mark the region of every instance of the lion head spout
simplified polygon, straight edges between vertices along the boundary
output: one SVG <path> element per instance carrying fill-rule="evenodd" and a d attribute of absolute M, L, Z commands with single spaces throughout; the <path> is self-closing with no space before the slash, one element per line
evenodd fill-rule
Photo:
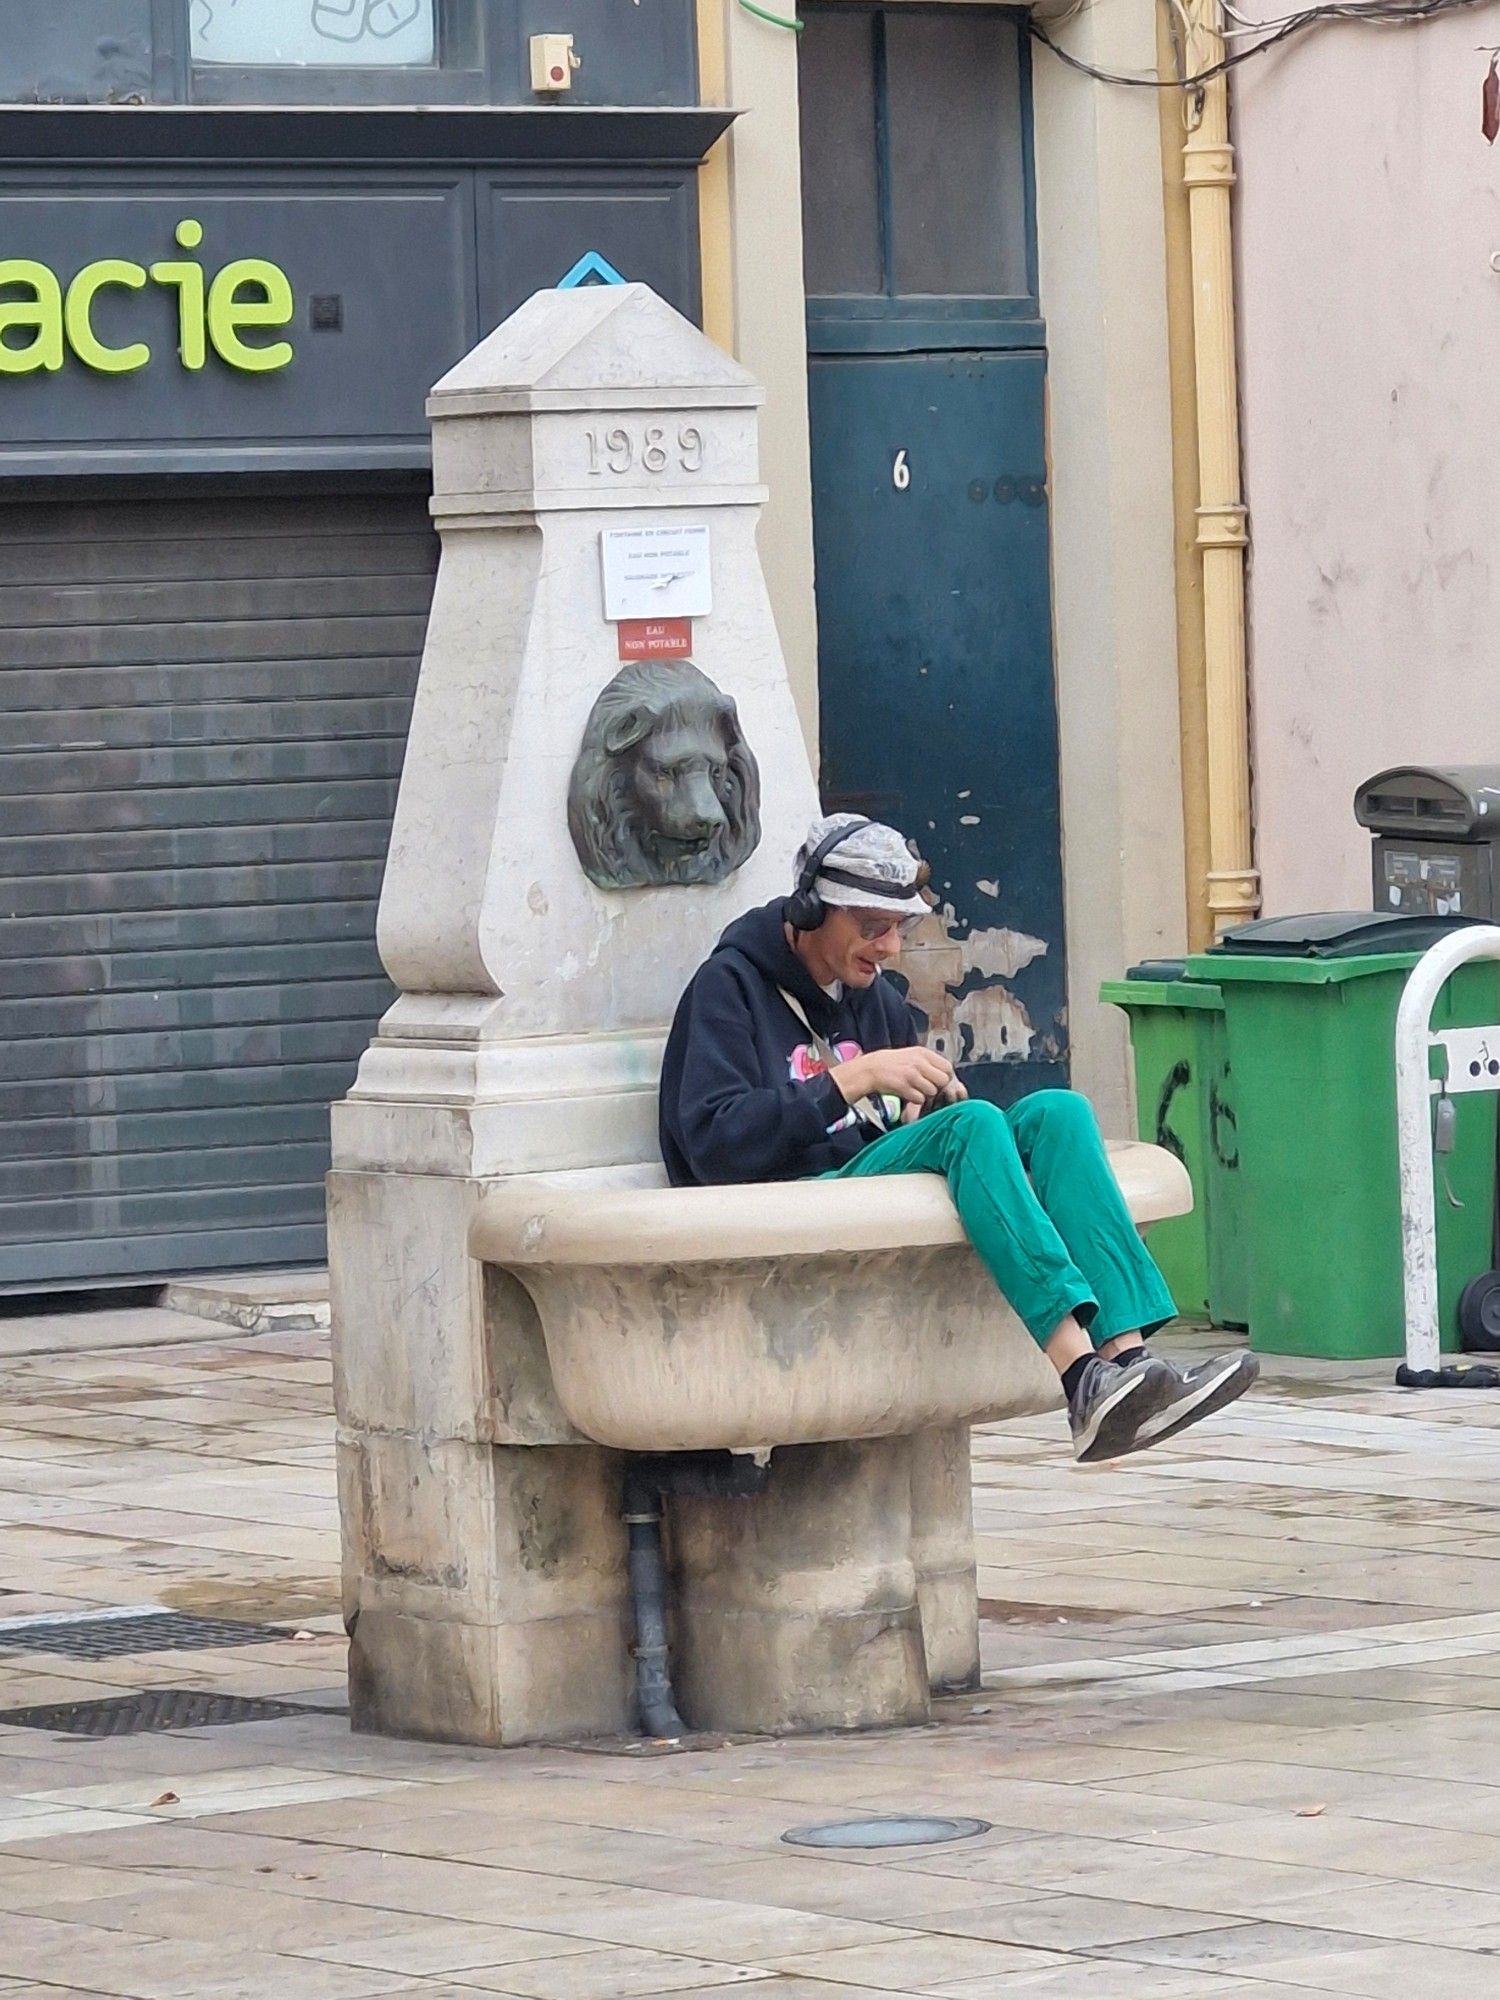
<path fill-rule="evenodd" d="M 592 706 L 568 788 L 568 822 L 576 852 L 589 879 L 602 888 L 715 884 L 739 868 L 759 844 L 760 787 L 757 763 L 742 735 L 735 704 L 690 660 L 629 663 L 607 684 Z"/>

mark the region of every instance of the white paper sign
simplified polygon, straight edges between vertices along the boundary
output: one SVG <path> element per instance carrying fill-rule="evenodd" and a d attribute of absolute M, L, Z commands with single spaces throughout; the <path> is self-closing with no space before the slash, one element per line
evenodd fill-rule
<path fill-rule="evenodd" d="M 601 531 L 604 614 L 607 621 L 707 616 L 712 608 L 709 528 L 703 525 L 682 527 Z"/>

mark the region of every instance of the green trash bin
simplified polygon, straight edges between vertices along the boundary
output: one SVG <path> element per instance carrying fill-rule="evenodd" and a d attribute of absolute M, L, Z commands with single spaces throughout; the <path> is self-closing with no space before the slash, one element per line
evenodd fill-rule
<path fill-rule="evenodd" d="M 1345 1359 L 1395 1356 L 1405 1348 L 1394 1076 L 1394 1020 L 1406 977 L 1423 950 L 1468 920 L 1410 919 L 1370 912 L 1326 914 L 1247 925 L 1213 950 L 1188 961 L 1188 977 L 1219 988 L 1234 1091 L 1251 1346 L 1262 1352 Z M 1490 1267 L 1495 1169 L 1496 1098 L 1477 1094 L 1456 1099 L 1456 1145 L 1438 1173 L 1437 1227 L 1443 1345 L 1457 1348 L 1456 1301 L 1467 1280 Z M 1433 1028 L 1500 1022 L 1500 966 L 1481 960 L 1460 969 L 1439 998 Z"/>
<path fill-rule="evenodd" d="M 1243 1328 L 1247 1323 L 1243 1225 L 1240 1211 L 1238 1135 L 1220 989 L 1208 980 L 1187 980 L 1185 960 L 1146 962 L 1101 988 L 1101 999 L 1124 1010 L 1130 1023 L 1140 1137 L 1173 1153 L 1186 1167 L 1195 1193 L 1193 1214 L 1153 1226 L 1149 1243 L 1182 1314 L 1192 1318 L 1206 1317 L 1216 1325 Z"/>

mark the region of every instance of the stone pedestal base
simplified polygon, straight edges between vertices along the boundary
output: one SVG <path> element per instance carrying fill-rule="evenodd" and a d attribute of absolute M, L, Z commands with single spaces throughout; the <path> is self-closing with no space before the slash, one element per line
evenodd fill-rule
<path fill-rule="evenodd" d="M 678 1500 L 671 1503 L 670 1524 L 676 1593 L 674 1667 L 679 1709 L 695 1729 L 779 1733 L 925 1722 L 930 1713 L 929 1680 L 912 1549 L 911 1441 L 896 1438 L 787 1448 L 775 1453 L 768 1490 L 751 1500 Z"/>
<path fill-rule="evenodd" d="M 973 1534 L 970 1433 L 965 1425 L 922 1432 L 911 1438 L 912 1554 L 929 1677 L 933 1693 L 959 1692 L 979 1686 L 980 1670 L 976 1563 Z"/>
<path fill-rule="evenodd" d="M 496 1746 L 623 1732 L 632 1724 L 633 1681 L 618 1459 L 592 1445 L 531 1448 L 344 1433 L 339 1442 L 341 1501 L 345 1538 L 345 1622 L 349 1632 L 351 1716 L 356 1730 Z"/>
<path fill-rule="evenodd" d="M 360 1613 L 351 1631 L 349 1665 L 351 1727 L 361 1732 L 449 1743 L 502 1747 L 626 1733 L 631 1726 L 633 1691 L 627 1620 L 620 1614 L 597 1613 L 500 1625 L 476 1625 L 373 1608 Z"/>

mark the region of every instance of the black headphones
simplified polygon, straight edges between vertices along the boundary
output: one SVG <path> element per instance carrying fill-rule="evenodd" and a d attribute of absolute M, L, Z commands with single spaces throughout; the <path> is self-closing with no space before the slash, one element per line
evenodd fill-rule
<path fill-rule="evenodd" d="M 860 818 L 826 836 L 811 853 L 800 871 L 795 889 L 783 907 L 783 919 L 798 933 L 814 931 L 826 920 L 827 907 L 813 885 L 820 874 L 841 885 L 878 894 L 889 893 L 888 886 L 851 872 L 822 866 L 827 855 L 866 826 L 876 823 L 868 818 Z M 919 862 L 914 886 L 921 887 L 926 874 L 925 867 Z M 908 848 L 916 859 L 916 849 L 908 842 Z"/>

